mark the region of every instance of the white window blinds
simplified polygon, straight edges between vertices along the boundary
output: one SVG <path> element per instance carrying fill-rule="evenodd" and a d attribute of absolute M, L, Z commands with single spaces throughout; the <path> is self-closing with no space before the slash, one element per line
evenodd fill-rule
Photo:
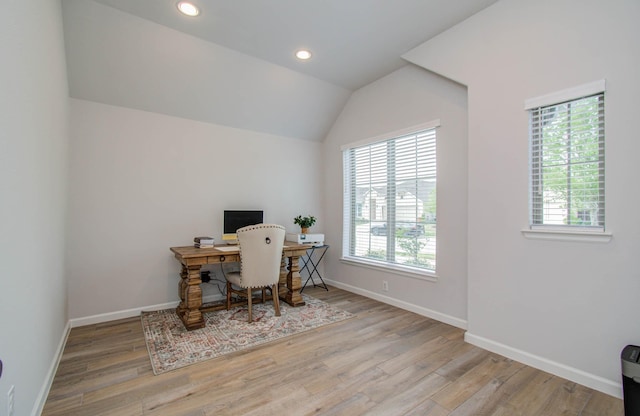
<path fill-rule="evenodd" d="M 435 271 L 436 226 L 436 128 L 430 128 L 390 139 L 345 149 L 343 154 L 344 164 L 344 233 L 343 256 L 361 260 Z"/>
<path fill-rule="evenodd" d="M 605 191 L 604 126 L 604 92 L 556 104 L 530 108 L 531 172 L 530 220 L 532 228 L 537 226 L 576 227 L 605 230 Z"/>

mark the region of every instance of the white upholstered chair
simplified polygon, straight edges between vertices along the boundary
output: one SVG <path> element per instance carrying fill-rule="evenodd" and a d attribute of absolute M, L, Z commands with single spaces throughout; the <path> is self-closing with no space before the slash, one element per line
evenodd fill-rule
<path fill-rule="evenodd" d="M 258 289 L 262 290 L 262 300 L 266 301 L 265 288 L 270 290 L 272 296 L 276 316 L 280 316 L 278 293 L 278 284 L 281 266 L 282 253 L 286 232 L 284 226 L 273 224 L 258 224 L 241 228 L 236 231 L 239 246 L 240 264 L 240 272 L 226 273 L 227 287 L 227 309 L 230 309 L 232 293 L 240 297 L 246 297 L 248 305 L 248 322 L 252 322 L 252 292 Z M 242 288 L 237 289 L 232 286 Z"/>

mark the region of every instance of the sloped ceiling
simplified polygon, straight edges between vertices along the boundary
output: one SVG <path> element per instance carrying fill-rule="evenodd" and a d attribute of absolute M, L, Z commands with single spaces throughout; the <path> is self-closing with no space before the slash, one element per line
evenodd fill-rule
<path fill-rule="evenodd" d="M 202 9 L 201 17 L 188 18 L 177 13 L 174 0 L 62 0 L 69 85 L 71 97 L 138 109 L 223 125 L 312 141 L 323 140 L 352 91 L 396 70 L 407 63 L 400 58 L 402 54 L 497 0 L 400 0 L 392 2 L 385 0 L 325 0 L 321 1 L 291 0 L 195 1 Z M 310 47 L 314 53 L 312 61 L 301 63 L 292 58 L 294 50 L 302 46 Z"/>

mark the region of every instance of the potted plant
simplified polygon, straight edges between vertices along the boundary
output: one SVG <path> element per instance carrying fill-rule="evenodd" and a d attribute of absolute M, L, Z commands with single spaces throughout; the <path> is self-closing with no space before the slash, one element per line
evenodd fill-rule
<path fill-rule="evenodd" d="M 310 215 L 305 217 L 303 217 L 299 215 L 295 218 L 294 219 L 294 224 L 298 224 L 301 228 L 301 232 L 302 234 L 306 234 L 308 230 L 308 228 L 314 225 L 316 221 L 315 217 Z"/>

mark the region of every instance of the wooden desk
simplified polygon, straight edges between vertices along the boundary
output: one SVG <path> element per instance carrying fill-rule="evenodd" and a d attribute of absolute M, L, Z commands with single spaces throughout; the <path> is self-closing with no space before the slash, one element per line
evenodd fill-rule
<path fill-rule="evenodd" d="M 178 290 L 180 301 L 176 311 L 187 329 L 190 330 L 204 327 L 205 323 L 202 314 L 203 308 L 200 272 L 202 265 L 236 262 L 240 261 L 238 249 L 228 251 L 224 251 L 213 248 L 196 248 L 192 246 L 172 247 L 170 249 L 182 266 Z M 292 306 L 301 306 L 305 304 L 300 293 L 301 281 L 299 270 L 299 257 L 305 254 L 310 245 L 303 245 L 292 242 L 285 242 L 279 285 L 279 297 Z"/>

